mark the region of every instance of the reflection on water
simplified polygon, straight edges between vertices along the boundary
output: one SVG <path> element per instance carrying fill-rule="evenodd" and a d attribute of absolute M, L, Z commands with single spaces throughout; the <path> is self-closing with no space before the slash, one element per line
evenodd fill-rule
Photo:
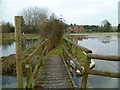
<path fill-rule="evenodd" d="M 96 36 L 98 35 L 94 35 L 92 36 L 88 36 L 80 37 L 81 39 L 78 40 L 78 44 L 87 48 L 88 48 L 93 51 L 94 54 L 110 55 L 116 55 L 117 57 L 119 52 L 120 54 L 119 50 L 120 51 L 118 47 L 118 39 L 120 39 L 120 37 L 113 35 L 115 36 L 110 35 L 106 35 L 102 36 L 104 35 L 100 36 L 102 35 Z M 104 77 L 103 76 L 89 75 L 88 78 L 88 83 L 87 87 L 91 88 L 95 87 L 93 88 L 118 88 L 118 78 Z M 93 61 L 94 61 L 96 65 L 94 69 L 97 70 L 105 71 L 114 72 L 119 72 L 118 69 L 118 62 L 108 61 L 101 60 L 97 60 L 93 59 Z M 79 81 L 82 79 L 78 78 Z M 79 36 L 77 36 L 78 39 Z M 119 63 L 120 65 L 120 62 Z M 80 85 L 80 82 L 79 83 Z"/>
<path fill-rule="evenodd" d="M 0 57 L 5 56 L 7 56 L 11 54 L 15 54 L 16 50 L 15 52 L 15 42 L 10 42 L 6 44 L 0 45 L 0 49 L 2 52 L 2 54 L 0 54 Z"/>
<path fill-rule="evenodd" d="M 0 89 L 1 87 L 4 88 L 17 88 L 17 80 L 16 76 L 10 75 L 12 76 L 8 75 L 3 75 L 1 76 L 0 74 L 0 81 L 2 78 L 2 84 L 0 85 Z M 0 50 L 2 50 L 2 54 L 0 54 L 0 57 L 5 56 L 7 56 L 11 54 L 15 54 L 16 53 L 15 46 L 15 42 L 8 42 L 10 43 L 5 43 L 1 45 L 0 46 Z M 22 42 L 22 51 L 23 51 L 30 46 L 36 41 L 38 40 L 34 39 L 36 40 L 30 40 L 24 39 Z M 26 81 L 24 77 L 24 85 L 26 85 Z"/>
<path fill-rule="evenodd" d="M 9 75 L 2 75 L 2 77 L 1 76 L 0 78 L 2 78 L 2 84 L 2 88 L 17 88 L 17 77 L 15 75 L 14 77 Z M 23 78 L 24 88 L 26 84 L 26 78 Z M 0 87 L 1 87 L 1 86 L 0 85 Z"/>
<path fill-rule="evenodd" d="M 0 51 L 2 51 L 2 54 L 0 54 L 0 57 L 5 56 L 7 56 L 11 54 L 15 54 L 16 52 L 15 46 L 15 42 L 13 40 L 12 42 L 6 43 L 2 43 L 2 45 L 0 45 Z M 36 40 L 37 42 L 37 39 L 33 39 L 29 40 L 28 39 L 24 39 L 22 42 L 22 49 L 23 51 L 28 47 L 32 45 Z"/>

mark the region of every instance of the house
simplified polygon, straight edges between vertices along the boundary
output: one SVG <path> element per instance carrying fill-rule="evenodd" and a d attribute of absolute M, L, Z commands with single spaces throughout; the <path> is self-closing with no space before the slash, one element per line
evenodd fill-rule
<path fill-rule="evenodd" d="M 82 25 L 77 26 L 79 25 L 74 25 L 73 27 L 72 25 L 72 30 L 76 32 L 84 32 L 85 30 Z"/>
<path fill-rule="evenodd" d="M 70 33 L 72 29 L 73 28 L 69 27 L 65 30 L 65 32 Z"/>

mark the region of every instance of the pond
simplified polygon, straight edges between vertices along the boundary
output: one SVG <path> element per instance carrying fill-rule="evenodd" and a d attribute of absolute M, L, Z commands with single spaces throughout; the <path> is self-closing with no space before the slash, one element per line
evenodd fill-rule
<path fill-rule="evenodd" d="M 0 88 L 17 88 L 17 79 L 16 75 L 13 75 L 14 74 L 16 74 L 16 72 L 11 73 L 13 74 L 11 75 L 7 75 L 3 74 L 0 74 L 0 79 L 2 82 L 2 84 L 0 84 Z M 0 54 L 0 57 L 8 56 L 9 55 L 17 53 L 16 52 L 15 46 L 15 42 L 14 41 L 12 42 L 5 43 L 1 45 L 0 46 L 0 51 L 2 51 L 2 54 Z M 37 39 L 33 39 L 31 40 L 26 39 L 21 42 L 23 42 L 22 47 L 22 51 L 23 51 L 28 47 L 32 45 L 33 43 L 37 41 Z M 26 84 L 26 80 L 27 79 L 23 78 L 24 83 L 24 87 Z"/>
<path fill-rule="evenodd" d="M 2 88 L 17 88 L 17 77 L 15 76 L 6 75 L 2 75 Z M 25 88 L 26 82 L 26 78 L 23 78 L 23 82 L 25 84 L 23 84 Z M 1 78 L 1 77 L 0 76 L 0 78 Z"/>
<path fill-rule="evenodd" d="M 9 42 L 4 44 L 4 42 L 1 46 L 0 44 L 0 51 L 2 51 L 2 54 L 0 54 L 0 58 L 1 57 L 7 56 L 11 54 L 15 54 L 16 52 L 15 46 L 15 42 L 13 41 L 11 42 Z M 28 47 L 34 43 L 37 39 L 25 39 L 24 41 L 23 39 L 22 48 L 23 52 L 26 48 L 27 47 Z"/>
<path fill-rule="evenodd" d="M 119 56 L 118 55 L 120 52 L 120 48 L 119 50 L 118 46 L 120 42 L 117 41 L 120 39 L 117 34 L 89 34 L 91 35 L 83 36 L 72 36 L 77 39 L 78 39 L 78 43 L 77 41 L 78 44 L 87 48 L 93 51 L 94 54 L 111 55 Z M 118 88 L 118 78 L 104 77 L 103 76 L 89 75 L 88 78 L 88 83 L 87 87 L 90 88 L 94 88 L 92 87 L 97 88 Z M 111 61 L 97 60 L 93 59 L 93 60 L 95 63 L 95 68 L 93 69 L 98 70 L 104 71 L 115 72 L 119 72 L 118 69 L 118 62 Z M 77 78 L 80 79 L 77 81 L 81 81 L 81 78 Z M 80 82 L 79 83 L 80 85 Z"/>

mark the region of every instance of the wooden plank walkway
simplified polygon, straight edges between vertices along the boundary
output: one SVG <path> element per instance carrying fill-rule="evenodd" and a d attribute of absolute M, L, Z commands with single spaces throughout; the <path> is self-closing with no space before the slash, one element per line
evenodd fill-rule
<path fill-rule="evenodd" d="M 38 85 L 38 87 L 49 88 L 73 88 L 72 85 L 71 80 L 70 82 L 70 78 L 68 74 L 62 59 L 59 55 L 48 55 L 44 61 L 44 63 L 43 67 L 39 69 L 39 71 L 36 76 L 35 83 L 35 85 Z"/>

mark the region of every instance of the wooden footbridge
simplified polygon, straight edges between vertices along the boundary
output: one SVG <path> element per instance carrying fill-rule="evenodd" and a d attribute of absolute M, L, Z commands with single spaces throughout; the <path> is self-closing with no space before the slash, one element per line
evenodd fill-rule
<path fill-rule="evenodd" d="M 67 72 L 67 67 L 65 67 L 65 65 L 61 57 L 62 56 L 56 55 L 48 55 L 46 59 L 45 58 L 45 63 L 43 67 L 43 69 L 41 72 L 40 68 L 36 76 L 35 80 L 35 84 L 39 86 L 37 87 L 41 86 L 47 88 L 73 88 L 73 86 L 68 73 Z"/>
<path fill-rule="evenodd" d="M 24 60 L 22 57 L 21 45 L 21 25 L 20 21 L 22 19 L 18 16 L 15 17 L 15 22 L 16 29 L 15 27 L 16 33 L 16 56 L 17 56 L 16 60 L 16 64 L 18 83 L 18 88 L 23 88 L 23 72 L 27 73 L 26 74 L 27 83 L 25 87 L 28 88 L 87 88 L 87 82 L 88 76 L 89 74 L 94 75 L 106 76 L 109 77 L 120 78 L 120 73 L 110 72 L 101 71 L 95 70 L 90 69 L 90 67 L 91 59 L 95 59 L 113 61 L 117 62 L 120 61 L 120 57 L 118 56 L 105 55 L 101 55 L 93 54 L 92 51 L 75 43 L 71 38 L 63 38 L 63 44 L 61 45 L 62 49 L 62 53 L 59 55 L 50 55 L 48 50 L 49 46 L 48 41 L 50 40 L 46 39 L 41 41 L 42 40 L 37 40 L 39 41 L 39 45 L 38 42 L 36 46 L 35 45 L 35 50 L 25 58 L 24 56 Z M 73 78 L 71 72 L 73 71 L 77 72 L 75 71 L 78 70 L 82 78 L 82 81 L 80 87 L 77 86 L 74 79 Z M 71 61 L 73 63 L 73 67 L 71 63 Z M 23 71 L 22 69 L 23 66 Z"/>

